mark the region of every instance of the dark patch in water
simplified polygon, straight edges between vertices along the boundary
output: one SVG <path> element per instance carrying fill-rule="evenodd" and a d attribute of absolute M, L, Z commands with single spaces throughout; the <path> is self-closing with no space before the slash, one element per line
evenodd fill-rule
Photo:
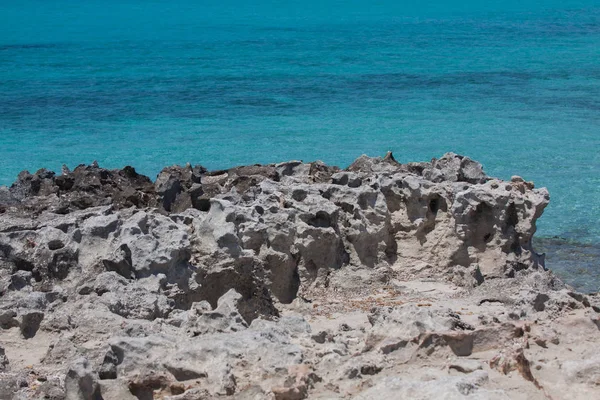
<path fill-rule="evenodd" d="M 260 27 L 255 29 L 256 31 L 261 32 L 301 32 L 306 30 L 308 29 L 303 29 L 296 27 L 285 27 L 269 26 L 267 27 Z"/>
<path fill-rule="evenodd" d="M 546 253 L 546 267 L 551 270 L 564 281 L 578 290 L 584 292 L 591 293 L 600 291 L 600 244 L 594 244 L 582 243 L 559 237 L 553 237 L 551 238 L 538 238 L 534 239 L 534 248 L 539 253 Z"/>
<path fill-rule="evenodd" d="M 29 44 L 16 44 L 4 45 L 0 45 L 0 51 L 7 50 L 19 50 L 40 49 L 54 48 L 58 47 L 58 45 L 49 43 L 48 44 L 38 43 L 33 43 Z"/>

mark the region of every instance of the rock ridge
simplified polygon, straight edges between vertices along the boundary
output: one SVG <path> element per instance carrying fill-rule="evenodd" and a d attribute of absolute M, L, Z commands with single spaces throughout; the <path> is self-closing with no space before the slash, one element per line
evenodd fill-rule
<path fill-rule="evenodd" d="M 11 187 L 0 189 L 0 330 L 8 345 L 0 351 L 1 398 L 110 399 L 194 399 L 228 397 L 243 399 L 368 398 L 388 387 L 413 398 L 435 398 L 443 389 L 452 397 L 508 398 L 503 388 L 489 382 L 516 371 L 523 380 L 521 389 L 529 396 L 545 395 L 545 377 L 537 377 L 526 352 L 529 342 L 546 349 L 562 341 L 544 323 L 577 312 L 588 342 L 596 340 L 593 328 L 600 329 L 597 298 L 575 293 L 546 270 L 543 257 L 531 247 L 537 221 L 549 201 L 548 191 L 518 177 L 504 181 L 487 176 L 480 163 L 451 152 L 430 162 L 401 164 L 389 153 L 384 157 L 360 157 L 346 169 L 301 161 L 209 171 L 200 166 L 174 166 L 163 169 L 154 182 L 131 167 L 110 171 L 93 164 L 56 174 L 50 171 L 22 172 Z M 568 364 L 571 379 L 585 395 L 593 392 L 595 358 L 587 359 L 584 364 Z M 436 367 L 456 358 L 442 375 Z M 440 385 L 422 385 L 428 375 Z M 472 357 L 490 358 L 486 364 Z"/>

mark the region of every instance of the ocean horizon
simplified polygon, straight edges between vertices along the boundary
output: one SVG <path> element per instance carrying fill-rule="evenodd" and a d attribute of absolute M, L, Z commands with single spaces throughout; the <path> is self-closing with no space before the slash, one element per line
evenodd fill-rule
<path fill-rule="evenodd" d="M 598 1 L 577 0 L 538 2 L 528 0 L 487 3 L 435 1 L 419 6 L 384 0 L 371 4 L 355 1 L 252 2 L 222 1 L 44 1 L 5 2 L 0 10 L 0 185 L 10 185 L 21 170 L 53 169 L 98 161 L 103 168 L 121 168 L 128 164 L 152 178 L 166 165 L 192 163 L 215 169 L 248 164 L 280 162 L 295 159 L 318 160 L 344 168 L 360 155 L 381 156 L 391 150 L 400 162 L 426 161 L 450 151 L 481 162 L 488 175 L 505 179 L 518 175 L 550 190 L 551 202 L 538 224 L 536 249 L 547 252 L 547 266 L 581 291 L 597 291 L 600 286 L 600 17 Z"/>

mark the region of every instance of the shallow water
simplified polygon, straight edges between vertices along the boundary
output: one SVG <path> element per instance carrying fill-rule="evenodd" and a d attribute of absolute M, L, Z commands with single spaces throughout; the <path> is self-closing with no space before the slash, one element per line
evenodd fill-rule
<path fill-rule="evenodd" d="M 26 0 L 0 6 L 0 184 L 10 184 L 20 170 L 97 162 L 106 167 L 132 166 L 152 177 L 165 165 L 189 162 L 214 168 L 297 159 L 323 161 L 344 166 L 363 153 L 380 156 L 391 149 L 400 161 L 428 160 L 451 150 L 481 161 L 489 174 L 507 179 L 515 173 L 550 189 L 552 200 L 539 224 L 538 236 L 561 240 L 544 242 L 548 253 L 547 265 L 579 287 L 598 286 L 600 223 L 600 7 L 596 1 L 548 1 L 542 6 L 532 0 L 480 3 L 431 1 L 422 7 L 389 0 L 376 2 L 309 0 L 292 5 L 274 1 L 242 2 L 238 0 L 208 1 L 38 1 Z M 595 248 L 583 262 L 578 248 Z M 583 279 L 580 265 L 592 272 Z"/>
<path fill-rule="evenodd" d="M 595 293 L 600 292 L 600 270 L 598 260 L 600 260 L 600 247 L 596 244 L 588 244 L 560 238 L 539 238 L 534 240 L 534 245 L 537 251 L 546 254 L 547 266 L 557 275 L 574 287 L 583 292 Z"/>

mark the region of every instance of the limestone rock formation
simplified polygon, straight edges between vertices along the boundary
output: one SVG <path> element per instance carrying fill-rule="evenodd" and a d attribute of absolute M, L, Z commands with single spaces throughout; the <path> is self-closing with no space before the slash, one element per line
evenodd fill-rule
<path fill-rule="evenodd" d="M 597 356 L 564 357 L 563 345 L 583 354 L 583 350 L 563 333 L 574 323 L 582 343 L 598 343 L 600 299 L 574 292 L 545 270 L 544 258 L 531 247 L 537 221 L 549 201 L 548 191 L 516 178 L 508 182 L 488 177 L 479 162 L 451 153 L 427 163 L 400 164 L 390 153 L 383 158 L 360 157 L 344 171 L 316 161 L 247 166 L 211 172 L 199 166 L 166 167 L 154 182 L 129 168 L 109 171 L 96 164 L 63 170 L 59 176 L 50 171 L 22 172 L 11 188 L 0 188 L 0 369 L 0 393 L 4 398 L 105 399 L 208 399 L 226 397 L 241 399 L 365 398 L 438 398 L 443 392 L 450 398 L 519 398 L 512 388 L 517 385 L 524 398 L 544 398 L 546 390 L 590 399 L 597 391 Z M 519 374 L 519 382 L 504 386 L 503 375 Z M 544 352 L 564 358 L 564 362 L 549 361 Z M 562 321 L 556 327 L 546 321 Z"/>

